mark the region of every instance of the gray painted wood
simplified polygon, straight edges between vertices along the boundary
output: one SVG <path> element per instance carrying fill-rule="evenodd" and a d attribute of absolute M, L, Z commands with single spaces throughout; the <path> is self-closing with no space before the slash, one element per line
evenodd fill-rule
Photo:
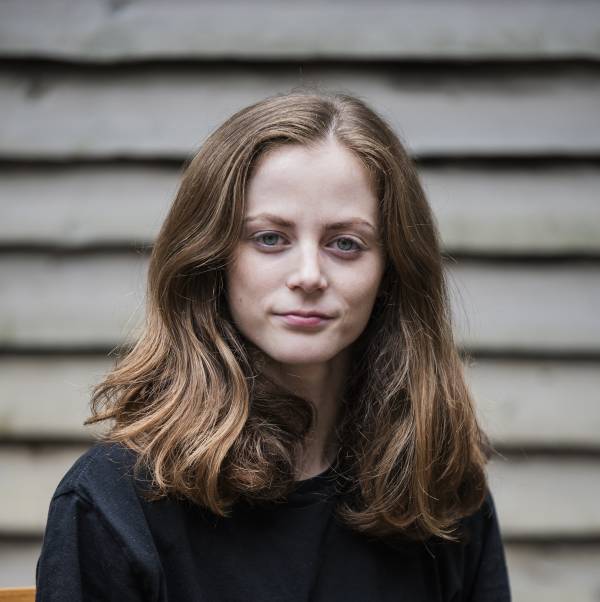
<path fill-rule="evenodd" d="M 76 356 L 61 357 L 51 356 L 47 357 L 24 357 L 0 358 L 0 433 L 0 437 L 16 440 L 20 438 L 32 439 L 73 440 L 90 438 L 101 432 L 102 428 L 82 425 L 89 414 L 89 402 L 93 386 L 101 381 L 104 374 L 108 372 L 113 363 L 111 359 L 100 357 Z"/>
<path fill-rule="evenodd" d="M 565 353 L 576 351 L 594 352 L 600 339 L 600 322 L 597 318 L 597 308 L 600 304 L 600 272 L 596 264 L 546 264 L 529 266 L 518 264 L 490 264 L 463 261 L 451 268 L 448 273 L 458 341 L 467 347 L 477 350 L 496 350 L 508 353 L 522 351 L 558 351 Z"/>
<path fill-rule="evenodd" d="M 445 247 L 454 252 L 504 255 L 519 254 L 597 253 L 600 243 L 600 172 L 586 165 L 579 167 L 490 169 L 440 168 L 423 169 L 423 183 L 438 221 Z"/>
<path fill-rule="evenodd" d="M 505 549 L 513 600 L 520 602 L 563 602 L 567 600 L 575 600 L 579 602 L 598 602 L 597 593 L 600 588 L 600 579 L 597 568 L 600 564 L 600 546 L 587 546 L 567 545 L 546 547 L 527 545 L 516 545 L 507 543 Z M 35 581 L 35 567 L 41 548 L 41 542 L 4 542 L 0 541 L 0 587 L 33 585 Z"/>
<path fill-rule="evenodd" d="M 0 345 L 10 348 L 37 348 L 110 347 L 135 337 L 143 317 L 146 259 L 133 254 L 99 254 L 70 256 L 3 254 L 0 258 Z M 464 261 L 451 266 L 448 272 L 458 339 L 461 344 L 473 350 L 598 352 L 600 338 L 600 322 L 597 318 L 597 309 L 600 305 L 600 268 L 594 264 L 527 265 L 511 264 L 492 264 Z"/>
<path fill-rule="evenodd" d="M 8 541 L 0 539 L 0 587 L 23 587 L 35 585 L 35 571 L 41 548 L 41 541 Z"/>
<path fill-rule="evenodd" d="M 130 2 L 117 4 L 104 0 L 56 0 L 41 2 L 34 0 L 3 0 L 0 13 L 0 51 L 4 56 L 57 58 L 82 61 L 110 61 L 159 58 L 273 58 L 277 59 L 316 58 L 388 58 L 449 59 L 599 57 L 600 11 L 596 3 L 579 0 L 567 4 L 530 0 L 525 3 L 479 3 L 462 0 L 449 6 L 441 1 L 421 3 L 415 1 L 387 2 L 380 0 L 371 3 L 314 1 L 294 4 L 264 0 L 252 3 L 252 8 L 242 1 L 189 3 Z"/>
<path fill-rule="evenodd" d="M 421 167 L 420 173 L 439 224 L 446 249 L 450 252 L 491 253 L 499 255 L 576 253 L 600 254 L 600 169 L 590 166 L 565 166 L 545 169 L 488 169 L 477 167 Z M 0 170 L 0 204 L 3 210 L 0 225 L 0 244 L 25 247 L 42 245 L 75 248 L 79 246 L 151 244 L 175 194 L 180 172 L 178 168 L 120 165 L 107 166 L 24 167 Z"/>
<path fill-rule="evenodd" d="M 146 259 L 132 255 L 114 255 L 62 257 L 50 255 L 18 256 L 0 255 L 0 341 L 8 346 L 77 347 L 112 346 L 134 337 L 143 316 L 143 293 L 145 286 Z"/>
<path fill-rule="evenodd" d="M 101 157 L 183 158 L 190 155 L 206 136 L 235 111 L 270 94 L 286 91 L 303 83 L 357 94 L 373 105 L 400 134 L 413 154 L 421 156 L 500 156 L 597 155 L 600 150 L 600 120 L 596 119 L 600 105 L 600 78 L 593 69 L 546 70 L 527 73 L 515 70 L 455 72 L 393 72 L 386 66 L 325 67 L 305 65 L 301 72 L 286 66 L 234 66 L 215 69 L 204 67 L 132 67 L 98 75 L 74 68 L 35 74 L 6 68 L 0 72 L 0 95 L 3 99 L 3 110 L 0 114 L 0 159 L 55 159 Z"/>
<path fill-rule="evenodd" d="M 512 599 L 516 602 L 564 602 L 568 600 L 580 602 L 597 602 L 600 589 L 600 546 L 594 545 L 577 547 L 573 545 L 551 546 L 524 546 L 506 545 L 506 554 L 512 593 Z"/>
<path fill-rule="evenodd" d="M 517 447 L 535 446 L 557 448 L 598 449 L 600 444 L 600 367 L 598 362 L 578 362 L 475 359 L 467 371 L 468 378 L 472 387 L 482 425 L 491 434 L 494 444 Z"/>
<path fill-rule="evenodd" d="M 526 460 L 512 459 L 508 460 L 496 459 L 491 462 L 489 470 L 491 487 L 495 499 L 502 531 L 507 538 L 555 537 L 586 538 L 600 536 L 600 507 L 597 502 L 600 491 L 600 463 L 597 459 L 577 458 L 533 458 Z M 51 496 L 61 478 L 84 448 L 29 448 L 22 446 L 0 448 L 0 481 L 6 485 L 0 512 L 0 535 L 38 535 L 42 533 Z"/>
<path fill-rule="evenodd" d="M 495 459 L 490 468 L 490 486 L 497 505 L 501 527 L 506 537 L 553 539 L 578 538 L 594 538 L 600 536 L 600 515 L 598 501 L 600 494 L 600 464 L 595 457 L 528 457 L 525 452 L 522 459 L 513 458 Z"/>
<path fill-rule="evenodd" d="M 554 361 L 479 360 L 474 361 L 467 371 L 473 390 L 482 424 L 491 436 L 495 446 L 532 447 L 600 450 L 600 372 L 597 362 L 581 363 Z M 82 426 L 87 415 L 91 389 L 111 367 L 112 360 L 98 356 L 49 356 L 45 357 L 0 357 L 0 438 L 18 441 L 20 437 L 32 440 L 82 440 L 100 433 L 105 427 Z"/>
<path fill-rule="evenodd" d="M 64 448 L 42 447 L 30 448 L 19 446 L 5 447 L 0 450 L 0 480 L 3 484 L 3 503 L 0 507 L 0 535 L 8 536 L 25 536 L 41 535 L 47 519 L 49 503 L 52 495 L 62 477 L 80 454 L 85 450 L 86 446 Z"/>
<path fill-rule="evenodd" d="M 103 245 L 152 244 L 177 189 L 180 169 L 154 166 L 133 166 L 114 164 L 109 167 L 99 166 L 34 167 L 12 168 L 0 171 L 0 204 L 3 218 L 0 222 L 0 243 L 11 246 L 20 245 L 24 247 L 42 245 L 68 247 Z"/>

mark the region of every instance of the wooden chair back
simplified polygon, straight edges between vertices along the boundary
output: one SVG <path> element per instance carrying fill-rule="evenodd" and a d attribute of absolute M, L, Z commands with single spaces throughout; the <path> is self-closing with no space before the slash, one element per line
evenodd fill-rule
<path fill-rule="evenodd" d="M 20 587 L 18 588 L 0 588 L 0 602 L 35 602 L 36 587 Z"/>

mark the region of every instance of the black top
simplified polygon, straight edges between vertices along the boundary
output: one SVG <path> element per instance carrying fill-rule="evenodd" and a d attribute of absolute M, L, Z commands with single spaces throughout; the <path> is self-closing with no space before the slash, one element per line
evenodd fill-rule
<path fill-rule="evenodd" d="M 468 543 L 444 542 L 432 539 L 427 542 L 387 543 L 356 533 L 339 522 L 332 511 L 335 505 L 335 469 L 300 482 L 284 503 L 270 503 L 259 507 L 238 503 L 230 518 L 221 518 L 189 502 L 168 498 L 150 502 L 141 497 L 141 484 L 131 476 L 134 452 L 115 444 L 98 443 L 78 459 L 59 484 L 52 499 L 43 544 L 36 571 L 37 601 L 118 601 L 297 602 L 316 601 L 502 602 L 511 601 L 505 558 L 492 496 L 489 492 L 479 511 L 462 521 L 471 535 Z"/>

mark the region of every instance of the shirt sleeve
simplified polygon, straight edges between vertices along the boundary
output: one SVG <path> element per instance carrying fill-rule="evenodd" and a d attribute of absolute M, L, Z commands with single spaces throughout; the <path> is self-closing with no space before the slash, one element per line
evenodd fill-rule
<path fill-rule="evenodd" d="M 475 571 L 470 593 L 465 599 L 469 602 L 511 602 L 511 596 L 509 580 L 503 544 L 500 531 L 498 519 L 492 495 L 489 491 L 481 511 L 482 515 L 481 528 L 477 541 L 478 556 L 475 562 Z"/>
<path fill-rule="evenodd" d="M 125 602 L 141 601 L 143 597 L 130 563 L 123 548 L 91 504 L 74 491 L 55 496 L 51 501 L 43 544 L 36 568 L 36 602 L 66 602 L 119 600 Z"/>

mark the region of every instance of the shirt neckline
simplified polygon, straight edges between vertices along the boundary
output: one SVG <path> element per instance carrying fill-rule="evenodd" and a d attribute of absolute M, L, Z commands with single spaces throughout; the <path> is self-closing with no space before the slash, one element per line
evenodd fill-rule
<path fill-rule="evenodd" d="M 337 477 L 337 471 L 335 465 L 332 465 L 322 472 L 312 477 L 295 482 L 294 487 L 288 496 L 287 501 L 288 505 L 295 506 L 304 506 L 328 499 L 334 494 Z"/>

